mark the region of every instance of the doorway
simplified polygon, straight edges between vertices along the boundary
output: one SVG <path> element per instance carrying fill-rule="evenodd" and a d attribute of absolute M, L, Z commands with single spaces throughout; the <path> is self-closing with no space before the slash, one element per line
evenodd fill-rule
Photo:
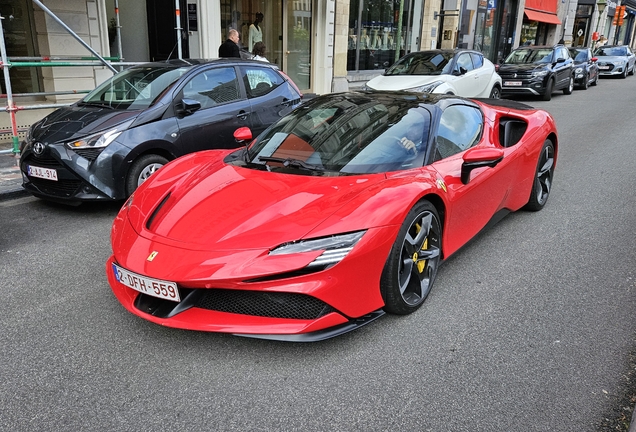
<path fill-rule="evenodd" d="M 275 64 L 292 79 L 303 92 L 310 92 L 312 88 L 312 30 L 314 26 L 313 4 L 314 0 L 276 0 L 272 1 L 256 0 L 221 0 L 221 15 L 222 39 L 226 40 L 228 29 L 233 28 L 239 30 L 241 48 L 250 51 L 250 44 L 258 39 L 265 44 L 266 49 L 265 56 L 269 62 Z"/>
<path fill-rule="evenodd" d="M 147 11 L 150 61 L 160 61 L 178 58 L 177 36 L 175 28 L 176 20 L 175 0 L 147 0 Z M 189 45 L 187 39 L 188 35 L 187 20 L 187 7 L 186 0 L 179 0 L 180 16 L 181 38 L 182 58 L 189 58 Z"/>

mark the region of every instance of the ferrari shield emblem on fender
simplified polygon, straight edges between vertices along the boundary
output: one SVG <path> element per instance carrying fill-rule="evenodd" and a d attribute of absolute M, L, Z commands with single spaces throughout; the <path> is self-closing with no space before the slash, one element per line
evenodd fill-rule
<path fill-rule="evenodd" d="M 158 252 L 156 251 L 154 251 L 148 256 L 147 261 L 151 262 L 158 254 Z"/>
<path fill-rule="evenodd" d="M 438 179 L 437 182 L 437 186 L 445 192 L 447 192 L 447 189 L 445 183 L 442 179 Z"/>

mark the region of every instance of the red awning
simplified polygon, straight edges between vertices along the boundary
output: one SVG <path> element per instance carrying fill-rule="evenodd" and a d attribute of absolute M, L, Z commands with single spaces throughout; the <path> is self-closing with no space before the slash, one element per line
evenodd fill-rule
<path fill-rule="evenodd" d="M 528 9 L 524 9 L 524 13 L 529 20 L 533 21 L 537 21 L 551 24 L 560 25 L 561 23 L 558 17 L 554 14 L 543 12 L 536 11 Z"/>

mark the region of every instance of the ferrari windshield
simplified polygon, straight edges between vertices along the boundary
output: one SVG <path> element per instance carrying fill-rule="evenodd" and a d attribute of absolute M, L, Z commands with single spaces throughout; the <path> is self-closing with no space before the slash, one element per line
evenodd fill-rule
<path fill-rule="evenodd" d="M 385 75 L 389 76 L 394 75 L 434 75 L 449 74 L 451 71 L 451 65 L 454 54 L 450 51 L 446 52 L 434 51 L 425 51 L 407 55 L 398 60 L 393 66 L 386 71 Z"/>
<path fill-rule="evenodd" d="M 190 67 L 179 68 L 160 66 L 149 66 L 145 67 L 134 67 L 118 73 L 98 87 L 81 100 L 80 105 L 95 105 L 124 110 L 140 110 L 145 109 L 154 104 L 158 97 L 186 72 Z"/>
<path fill-rule="evenodd" d="M 537 49 L 527 48 L 525 49 L 518 49 L 513 51 L 505 60 L 505 64 L 521 64 L 544 63 L 552 63 L 553 50 L 550 48 Z"/>
<path fill-rule="evenodd" d="M 381 172 L 403 170 L 422 166 L 426 152 L 431 116 L 428 110 L 417 106 L 412 96 L 378 99 L 370 95 L 360 94 L 359 96 L 339 95 L 312 100 L 267 129 L 249 149 L 249 162 L 256 167 L 265 165 L 268 170 L 310 175 L 333 175 Z"/>

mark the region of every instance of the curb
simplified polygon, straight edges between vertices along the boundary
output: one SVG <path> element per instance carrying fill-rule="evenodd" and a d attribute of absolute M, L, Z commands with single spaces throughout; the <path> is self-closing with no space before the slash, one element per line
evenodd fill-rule
<path fill-rule="evenodd" d="M 4 191 L 0 191 L 0 201 L 4 201 L 19 198 L 25 197 L 30 195 L 26 190 L 20 187 L 21 188 L 17 188 Z"/>

